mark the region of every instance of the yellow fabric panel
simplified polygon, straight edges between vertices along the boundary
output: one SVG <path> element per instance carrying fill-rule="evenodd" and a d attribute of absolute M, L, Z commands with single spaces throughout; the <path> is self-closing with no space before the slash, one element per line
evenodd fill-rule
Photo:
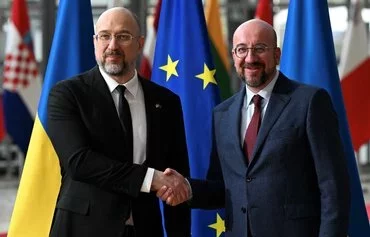
<path fill-rule="evenodd" d="M 27 154 L 21 179 L 9 228 L 8 237 L 47 237 L 49 234 L 55 206 L 61 183 L 60 165 L 55 151 L 37 115 L 35 121 Z"/>
<path fill-rule="evenodd" d="M 220 9 L 219 5 L 218 0 L 207 0 L 205 4 L 205 14 L 207 25 L 208 33 L 215 47 L 216 48 L 227 71 L 230 71 L 230 64 L 228 61 L 228 55 L 227 48 L 224 41 L 224 37 L 222 33 L 221 17 L 220 13 Z"/>

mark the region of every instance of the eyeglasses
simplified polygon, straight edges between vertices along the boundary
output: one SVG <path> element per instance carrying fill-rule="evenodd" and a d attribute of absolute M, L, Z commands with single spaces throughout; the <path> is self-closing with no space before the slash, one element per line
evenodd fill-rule
<path fill-rule="evenodd" d="M 253 47 L 247 47 L 244 45 L 238 45 L 234 50 L 235 55 L 239 58 L 244 58 L 248 56 L 249 49 L 255 55 L 260 55 L 264 53 L 269 49 L 274 49 L 277 47 L 268 47 L 264 45 L 257 45 Z"/>
<path fill-rule="evenodd" d="M 114 37 L 116 41 L 116 42 L 121 45 L 130 45 L 133 39 L 139 37 L 132 36 L 132 35 L 128 33 L 124 33 L 113 35 L 106 33 L 100 33 L 95 35 L 94 34 L 95 39 L 99 41 L 104 44 L 109 44 Z"/>

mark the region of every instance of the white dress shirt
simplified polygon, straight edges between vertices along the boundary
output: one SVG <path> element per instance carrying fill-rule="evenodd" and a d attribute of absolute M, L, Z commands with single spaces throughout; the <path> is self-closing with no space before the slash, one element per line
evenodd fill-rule
<path fill-rule="evenodd" d="M 124 95 L 129 105 L 132 119 L 133 133 L 133 163 L 138 164 L 142 164 L 146 159 L 146 150 L 147 128 L 144 95 L 142 87 L 139 82 L 136 70 L 134 76 L 127 82 L 123 84 L 126 88 Z M 119 84 L 107 74 L 99 67 L 99 69 L 104 79 L 107 84 L 110 91 L 117 110 L 117 115 L 119 115 L 118 109 L 119 107 L 119 100 L 120 96 L 118 91 L 116 88 Z M 154 173 L 154 168 L 148 168 L 145 178 L 141 187 L 141 191 L 149 193 Z"/>
<path fill-rule="evenodd" d="M 245 134 L 254 112 L 254 104 L 252 101 L 253 96 L 256 95 L 256 94 L 249 90 L 248 86 L 246 84 L 246 92 L 244 101 L 241 110 L 241 127 L 240 131 L 241 139 L 241 145 L 244 146 L 244 142 Z M 273 80 L 264 88 L 257 93 L 259 95 L 263 98 L 261 102 L 261 125 L 263 120 L 272 91 L 279 75 L 279 71 L 276 71 L 276 73 L 274 76 Z"/>

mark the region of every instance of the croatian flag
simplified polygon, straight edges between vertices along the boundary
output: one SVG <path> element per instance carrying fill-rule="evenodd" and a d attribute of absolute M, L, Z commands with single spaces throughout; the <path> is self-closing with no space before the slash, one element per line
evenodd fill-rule
<path fill-rule="evenodd" d="M 26 154 L 27 149 L 32 130 L 34 119 L 36 114 L 38 101 L 40 96 L 41 84 L 36 60 L 33 51 L 32 40 L 30 30 L 30 26 L 26 1 L 24 0 L 14 0 L 11 11 L 11 15 L 7 30 L 7 36 L 5 52 L 3 88 L 4 88 L 3 99 L 5 122 L 6 129 L 13 142 Z"/>

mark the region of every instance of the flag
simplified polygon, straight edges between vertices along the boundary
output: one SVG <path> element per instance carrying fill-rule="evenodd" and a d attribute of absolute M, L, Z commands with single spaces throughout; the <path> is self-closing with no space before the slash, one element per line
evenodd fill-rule
<path fill-rule="evenodd" d="M 368 91 L 370 87 L 370 81 L 369 77 L 370 73 L 370 61 L 368 45 L 367 28 L 362 19 L 361 12 L 362 8 L 357 0 L 352 6 L 352 13 L 348 28 L 343 41 L 340 62 L 339 71 L 345 106 L 347 113 L 350 131 L 352 139 L 352 143 L 356 151 L 364 144 L 370 140 L 370 112 L 368 108 L 370 108 L 370 96 Z"/>
<path fill-rule="evenodd" d="M 212 141 L 212 109 L 220 101 L 218 85 L 215 78 L 216 70 L 212 60 L 208 35 L 205 21 L 203 8 L 201 0 L 190 0 L 184 1 L 162 0 L 161 13 L 159 23 L 153 68 L 152 80 L 157 83 L 168 88 L 180 96 L 183 109 L 187 143 L 192 177 L 201 179 L 205 179 L 209 164 Z M 196 237 L 219 236 L 224 232 L 224 226 L 222 218 L 223 214 L 221 210 L 214 210 L 210 211 L 194 209 L 192 212 L 192 236 Z"/>
<path fill-rule="evenodd" d="M 48 136 L 48 129 L 46 125 L 47 119 L 47 103 L 49 92 L 52 86 L 58 82 L 89 69 L 95 65 L 94 49 L 93 44 L 93 32 L 92 12 L 90 0 L 60 0 L 59 4 L 55 31 L 46 72 L 40 100 L 25 164 L 10 224 L 8 237 L 33 237 L 48 236 L 61 181 L 59 161 L 55 151 Z"/>
<path fill-rule="evenodd" d="M 1 93 L 0 98 L 0 142 L 4 139 L 6 135 L 6 131 L 4 121 L 5 117 L 4 117 L 3 100 L 3 96 Z"/>
<path fill-rule="evenodd" d="M 217 72 L 216 77 L 217 82 L 219 86 L 221 98 L 224 100 L 231 96 L 232 92 L 230 86 L 230 66 L 227 49 L 224 41 L 224 37 L 222 31 L 221 19 L 219 5 L 217 0 L 207 0 L 205 6 L 205 13 L 211 49 L 211 53 L 215 66 Z"/>
<path fill-rule="evenodd" d="M 268 23 L 272 25 L 273 25 L 273 5 L 271 1 L 272 0 L 259 0 L 256 8 L 255 17 L 267 22 Z"/>
<path fill-rule="evenodd" d="M 5 52 L 3 88 L 3 104 L 5 123 L 6 129 L 12 140 L 20 149 L 25 154 L 27 150 L 37 109 L 37 104 L 40 96 L 41 86 L 37 63 L 34 55 L 27 5 L 25 0 L 14 0 L 11 9 L 11 15 L 8 26 Z"/>
<path fill-rule="evenodd" d="M 369 220 L 368 221 L 359 177 L 349 132 L 347 120 L 344 108 L 336 62 L 335 54 L 327 1 L 319 0 L 302 1 L 298 0 L 290 0 L 288 11 L 288 16 L 284 41 L 281 65 L 281 71 L 290 78 L 309 84 L 325 88 L 331 96 L 336 111 L 338 116 L 340 133 L 344 147 L 347 165 L 350 178 L 351 204 L 350 217 L 348 233 L 350 237 L 357 237 L 370 236 Z"/>
<path fill-rule="evenodd" d="M 154 18 L 153 25 L 149 25 L 148 27 L 147 34 L 143 50 L 143 55 L 140 63 L 140 67 L 139 71 L 140 73 L 144 78 L 151 79 L 152 72 L 152 68 L 154 56 L 154 51 L 156 42 L 158 26 L 162 0 L 157 0 L 157 3 L 154 14 Z"/>

